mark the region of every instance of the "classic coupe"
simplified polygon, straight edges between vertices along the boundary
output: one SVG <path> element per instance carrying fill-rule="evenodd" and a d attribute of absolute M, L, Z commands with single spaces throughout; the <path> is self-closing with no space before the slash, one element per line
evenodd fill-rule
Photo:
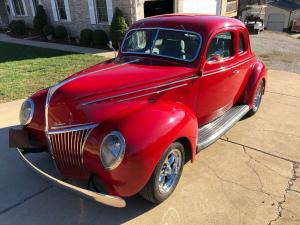
<path fill-rule="evenodd" d="M 25 101 L 21 107 L 20 118 L 21 126 L 10 130 L 10 146 L 17 149 L 22 159 L 39 174 L 59 186 L 82 196 L 111 206 L 122 207 L 126 205 L 124 198 L 140 193 L 143 198 L 155 203 L 160 203 L 169 197 L 174 190 L 181 176 L 184 164 L 189 161 L 194 162 L 196 153 L 213 143 L 242 118 L 252 116 L 258 111 L 266 84 L 266 69 L 264 64 L 257 59 L 251 49 L 248 31 L 244 24 L 236 19 L 216 16 L 200 15 L 181 15 L 173 14 L 152 17 L 141 20 L 133 24 L 124 37 L 117 57 L 81 71 L 54 85 L 38 92 Z M 64 178 L 85 180 L 88 184 L 86 188 L 63 181 L 46 173 L 27 160 L 26 153 L 47 152 Z M 99 186 L 103 191 L 99 193 Z"/>

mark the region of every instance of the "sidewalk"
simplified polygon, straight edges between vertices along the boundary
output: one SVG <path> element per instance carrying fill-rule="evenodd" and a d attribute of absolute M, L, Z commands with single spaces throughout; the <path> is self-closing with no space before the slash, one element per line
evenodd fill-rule
<path fill-rule="evenodd" d="M 92 48 L 84 47 L 69 45 L 53 43 L 45 42 L 30 40 L 16 38 L 10 37 L 10 36 L 6 34 L 0 33 L 0 42 L 6 42 L 10 43 L 26 45 L 43 48 L 54 49 L 63 51 L 78 52 L 76 53 L 91 54 L 101 56 L 109 58 L 114 58 L 115 56 L 114 52 L 112 51 L 108 51 L 101 49 L 96 49 Z"/>

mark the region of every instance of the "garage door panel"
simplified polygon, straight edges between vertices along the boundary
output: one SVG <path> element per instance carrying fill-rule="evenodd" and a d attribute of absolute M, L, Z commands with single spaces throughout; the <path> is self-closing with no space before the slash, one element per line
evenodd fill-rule
<path fill-rule="evenodd" d="M 283 31 L 284 27 L 285 15 L 281 14 L 270 14 L 268 19 L 268 23 L 267 27 L 269 30 L 278 31 Z"/>

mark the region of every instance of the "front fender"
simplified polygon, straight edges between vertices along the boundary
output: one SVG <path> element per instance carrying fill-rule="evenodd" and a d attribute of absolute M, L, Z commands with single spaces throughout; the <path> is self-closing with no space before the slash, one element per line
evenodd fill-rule
<path fill-rule="evenodd" d="M 257 61 L 253 66 L 251 75 L 250 76 L 248 81 L 243 95 L 241 99 L 241 103 L 244 104 L 248 104 L 251 108 L 253 105 L 254 100 L 255 96 L 255 93 L 260 81 L 263 80 L 264 80 L 264 84 L 266 88 L 267 72 L 265 65 L 260 61 Z"/>
<path fill-rule="evenodd" d="M 135 194 L 141 190 L 150 178 L 158 162 L 169 145 L 177 139 L 183 137 L 189 140 L 191 147 L 193 156 L 195 155 L 197 134 L 197 120 L 193 112 L 183 104 L 171 102 L 169 103 L 159 103 L 148 105 L 137 110 L 126 114 L 120 113 L 104 122 L 91 133 L 89 138 L 86 143 L 83 157 L 85 168 L 90 172 L 96 174 L 98 178 L 102 181 L 107 190 L 111 194 L 122 196 L 130 196 Z M 114 130 L 119 130 L 123 135 L 126 142 L 126 150 L 124 158 L 121 164 L 115 169 L 111 171 L 107 171 L 103 167 L 99 157 L 99 146 L 104 136 Z"/>

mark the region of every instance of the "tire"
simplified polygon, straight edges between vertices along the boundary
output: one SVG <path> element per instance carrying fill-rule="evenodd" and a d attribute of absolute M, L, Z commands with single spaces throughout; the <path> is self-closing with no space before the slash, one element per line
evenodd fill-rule
<path fill-rule="evenodd" d="M 175 189 L 181 176 L 185 159 L 184 148 L 182 144 L 178 142 L 174 142 L 167 149 L 158 163 L 151 177 L 139 194 L 145 199 L 156 204 L 160 203 L 167 199 L 172 193 Z M 163 175 L 170 171 L 171 168 L 171 174 L 167 175 Z M 175 175 L 175 169 L 177 167 L 177 174 Z M 174 163 L 169 163 L 170 167 L 167 166 L 168 162 L 172 162 Z M 169 180 L 171 186 L 167 185 Z M 170 159 L 173 155 L 174 160 Z M 164 184 L 166 185 L 159 185 Z M 174 175 L 174 177 L 171 176 Z"/>
<path fill-rule="evenodd" d="M 262 97 L 264 90 L 264 82 L 265 81 L 261 80 L 256 90 L 255 94 L 255 98 L 251 109 L 247 114 L 248 117 L 250 117 L 256 114 L 260 106 Z"/>

